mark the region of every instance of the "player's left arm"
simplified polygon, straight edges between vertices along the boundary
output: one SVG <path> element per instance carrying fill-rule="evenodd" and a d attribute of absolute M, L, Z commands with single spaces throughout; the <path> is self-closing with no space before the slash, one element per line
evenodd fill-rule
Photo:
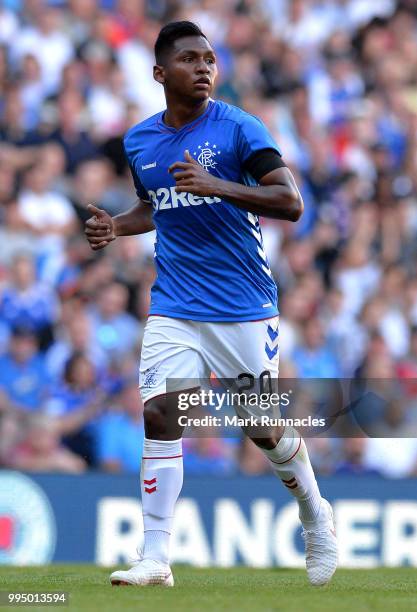
<path fill-rule="evenodd" d="M 261 216 L 292 221 L 298 221 L 303 211 L 303 200 L 290 170 L 282 163 L 276 163 L 276 167 L 271 169 L 271 160 L 269 156 L 268 163 L 262 164 L 262 150 L 257 156 L 258 176 L 254 176 L 259 184 L 253 187 L 234 182 L 221 179 L 210 174 L 190 155 L 189 151 L 185 151 L 185 162 L 175 162 L 169 169 L 176 181 L 176 192 L 188 192 L 198 196 L 218 197 L 233 203 L 240 208 Z M 259 171 L 262 174 L 262 167 L 266 168 L 265 174 L 259 177 Z M 265 161 L 269 150 L 265 150 Z"/>

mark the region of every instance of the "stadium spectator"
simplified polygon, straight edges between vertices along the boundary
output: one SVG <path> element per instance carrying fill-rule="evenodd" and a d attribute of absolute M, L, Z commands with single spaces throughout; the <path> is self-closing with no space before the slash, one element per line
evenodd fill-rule
<path fill-rule="evenodd" d="M 65 175 L 65 153 L 63 149 L 58 143 L 51 141 L 41 146 L 37 152 L 39 164 L 41 166 L 45 176 L 45 180 L 53 192 L 57 192 L 65 196 L 68 190 L 67 178 Z"/>
<path fill-rule="evenodd" d="M 97 433 L 97 446 L 98 464 L 101 469 L 108 472 L 126 472 L 137 473 L 140 467 L 140 460 L 142 452 L 142 444 L 144 436 L 143 420 L 142 415 L 143 409 L 137 384 L 128 384 L 121 392 L 111 409 L 100 420 Z"/>
<path fill-rule="evenodd" d="M 38 335 L 41 342 L 41 348 L 45 349 L 49 344 L 53 336 L 53 327 L 57 320 L 59 309 L 57 296 L 47 285 L 36 280 L 35 262 L 30 256 L 20 255 L 15 257 L 9 270 L 10 276 L 9 281 L 4 287 L 0 294 L 0 318 L 10 327 L 23 327 L 31 330 Z"/>
<path fill-rule="evenodd" d="M 50 189 L 50 179 L 43 165 L 36 164 L 25 172 L 24 185 L 18 197 L 18 203 L 20 215 L 30 228 L 34 234 L 44 238 L 42 246 L 47 249 L 50 242 L 49 238 L 54 236 L 63 237 L 69 234 L 74 230 L 75 216 L 70 201 L 62 195 Z"/>
<path fill-rule="evenodd" d="M 74 173 L 78 164 L 84 161 L 96 158 L 99 152 L 98 144 L 94 142 L 93 135 L 88 132 L 88 121 L 87 110 L 84 97 L 80 91 L 76 90 L 62 92 L 58 97 L 56 110 L 58 114 L 58 126 L 48 136 L 48 138 L 57 142 L 63 147 L 66 157 L 66 171 L 70 174 Z"/>
<path fill-rule="evenodd" d="M 369 438 L 367 444 L 366 451 L 363 458 L 363 464 L 366 469 L 376 470 L 386 477 L 392 478 L 417 477 L 417 438 L 403 437 L 398 438 Z M 387 461 L 387 457 L 390 457 L 390 461 Z"/>
<path fill-rule="evenodd" d="M 306 323 L 304 330 L 304 342 L 295 350 L 292 358 L 296 366 L 298 374 L 301 378 L 336 378 L 341 375 L 336 354 L 326 345 L 322 323 L 317 319 L 313 318 Z"/>
<path fill-rule="evenodd" d="M 368 475 L 381 475 L 380 471 L 377 467 L 367 466 L 364 459 L 368 442 L 366 437 L 360 438 L 344 438 L 341 450 L 342 460 L 337 464 L 333 473 L 336 475 L 351 475 L 355 476 Z"/>
<path fill-rule="evenodd" d="M 187 475 L 200 475 L 205 474 L 228 475 L 233 474 L 236 469 L 236 443 L 239 440 L 231 438 L 223 439 L 216 437 L 207 437 L 211 434 L 213 435 L 217 432 L 204 428 L 204 437 L 198 436 L 184 439 L 184 469 Z"/>
<path fill-rule="evenodd" d="M 73 453 L 60 443 L 60 428 L 58 423 L 48 415 L 42 414 L 28 416 L 25 428 L 25 432 L 20 443 L 8 453 L 7 465 L 12 468 L 32 472 L 61 472 L 78 474 L 84 472 L 87 466 L 82 458 Z"/>
<path fill-rule="evenodd" d="M 12 331 L 8 352 L 0 358 L 0 389 L 4 394 L 9 407 L 17 410 L 32 411 L 40 410 L 49 392 L 49 381 L 43 355 L 38 353 L 38 341 L 33 331 L 22 327 L 15 327 Z"/>
<path fill-rule="evenodd" d="M 40 64 L 42 80 L 46 95 L 54 94 L 59 90 L 63 68 L 72 58 L 74 51 L 68 38 L 62 30 L 62 14 L 58 8 L 50 5 L 46 6 L 39 5 L 33 14 L 33 22 L 15 32 L 10 48 L 10 54 L 14 65 L 18 70 L 21 66 L 24 58 L 29 53 L 34 55 Z"/>
<path fill-rule="evenodd" d="M 32 54 L 28 53 L 23 59 L 21 68 L 20 83 L 21 87 L 20 92 L 24 116 L 24 128 L 28 130 L 35 129 L 39 122 L 41 109 L 45 98 L 45 92 L 42 84 L 41 75 L 41 68 L 38 59 Z"/>
<path fill-rule="evenodd" d="M 56 341 L 49 349 L 46 355 L 46 363 L 50 377 L 58 382 L 61 379 L 66 365 L 71 356 L 75 353 L 81 353 L 85 355 L 94 366 L 98 372 L 103 372 L 107 364 L 107 356 L 99 344 L 93 341 L 93 326 L 91 320 L 83 309 L 78 312 L 72 314 L 71 312 L 67 321 L 61 321 L 61 325 L 58 329 L 58 337 Z"/>
<path fill-rule="evenodd" d="M 122 189 L 116 182 L 113 166 L 107 158 L 95 158 L 97 159 L 85 161 L 79 164 L 75 173 L 71 198 L 77 215 L 81 222 L 85 222 L 89 217 L 89 213 L 87 210 L 87 205 L 92 202 L 99 204 L 111 214 L 117 214 L 130 206 L 129 195 L 126 189 Z"/>
<path fill-rule="evenodd" d="M 61 434 L 65 436 L 64 441 L 68 448 L 82 457 L 90 465 L 95 465 L 97 460 L 97 438 L 98 416 L 105 407 L 106 395 L 103 387 L 99 386 L 98 376 L 92 363 L 81 352 L 72 354 L 66 363 L 62 380 L 57 383 L 46 406 L 46 413 L 57 420 Z"/>
<path fill-rule="evenodd" d="M 130 352 L 136 348 L 138 344 L 140 335 L 140 327 L 139 323 L 133 316 L 126 312 L 129 296 L 126 287 L 118 283 L 113 283 L 102 288 L 96 305 L 98 306 L 91 311 L 93 326 L 95 333 L 95 340 L 99 346 L 101 348 L 114 358 Z"/>

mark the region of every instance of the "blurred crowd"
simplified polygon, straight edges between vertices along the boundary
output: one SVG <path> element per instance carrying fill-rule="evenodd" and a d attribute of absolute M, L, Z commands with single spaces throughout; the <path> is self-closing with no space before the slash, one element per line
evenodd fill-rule
<path fill-rule="evenodd" d="M 123 133 L 132 125 L 164 108 L 163 90 L 152 78 L 153 45 L 160 28 L 166 21 L 188 19 L 199 24 L 216 49 L 220 71 L 216 96 L 260 116 L 272 132 L 297 180 L 305 202 L 305 213 L 297 225 L 263 219 L 262 226 L 270 263 L 279 285 L 281 376 L 292 378 L 343 378 L 393 379 L 406 385 L 381 416 L 383 438 L 309 439 L 312 459 L 319 473 L 370 473 L 396 477 L 417 476 L 417 440 L 408 435 L 417 421 L 417 325 L 417 0 L 13 0 L 0 1 L 0 465 L 24 470 L 81 472 L 91 468 L 117 472 L 138 470 L 143 435 L 142 408 L 137 388 L 138 358 L 154 275 L 152 234 L 120 239 L 98 254 L 92 254 L 82 234 L 88 203 L 95 203 L 114 215 L 130 207 L 136 198 L 122 148 Z M 187 473 L 260 474 L 268 471 L 265 459 L 251 442 L 237 439 L 197 438 L 185 440 Z"/>

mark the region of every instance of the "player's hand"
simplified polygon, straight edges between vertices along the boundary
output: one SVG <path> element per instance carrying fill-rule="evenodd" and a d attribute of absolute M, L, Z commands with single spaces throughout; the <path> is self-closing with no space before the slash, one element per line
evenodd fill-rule
<path fill-rule="evenodd" d="M 186 192 L 199 196 L 213 196 L 217 193 L 221 179 L 213 176 L 202 167 L 191 155 L 187 149 L 185 152 L 185 162 L 176 162 L 169 167 L 168 171 L 171 173 L 175 172 L 173 176 L 176 182 L 175 190 L 177 193 Z"/>
<path fill-rule="evenodd" d="M 105 211 L 91 204 L 87 208 L 94 216 L 87 220 L 85 224 L 85 234 L 92 250 L 96 251 L 105 247 L 116 238 L 114 231 L 114 224 L 111 216 Z"/>

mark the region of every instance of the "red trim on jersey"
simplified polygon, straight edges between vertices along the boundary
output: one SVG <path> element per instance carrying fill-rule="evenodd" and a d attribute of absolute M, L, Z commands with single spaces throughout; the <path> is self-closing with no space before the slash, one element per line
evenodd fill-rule
<path fill-rule="evenodd" d="M 147 457 L 142 457 L 142 459 L 170 459 L 179 458 L 183 456 L 181 453 L 180 455 L 174 456 L 165 456 Z"/>
<path fill-rule="evenodd" d="M 281 462 L 273 461 L 274 460 L 270 459 L 273 463 L 280 465 L 284 464 L 290 461 L 295 457 L 299 450 L 301 446 L 301 438 L 300 436 L 298 448 L 297 449 L 291 457 L 285 461 Z"/>

